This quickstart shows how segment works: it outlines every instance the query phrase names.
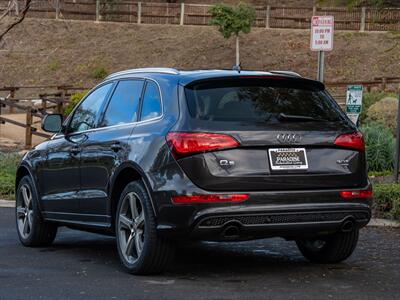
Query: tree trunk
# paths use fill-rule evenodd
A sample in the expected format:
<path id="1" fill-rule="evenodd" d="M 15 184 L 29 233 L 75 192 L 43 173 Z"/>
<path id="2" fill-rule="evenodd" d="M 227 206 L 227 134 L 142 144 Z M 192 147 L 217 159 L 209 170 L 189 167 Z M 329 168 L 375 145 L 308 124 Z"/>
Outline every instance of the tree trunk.
<path id="1" fill-rule="evenodd" d="M 240 61 L 239 46 L 239 35 L 236 35 L 236 66 L 239 66 L 240 65 Z"/>

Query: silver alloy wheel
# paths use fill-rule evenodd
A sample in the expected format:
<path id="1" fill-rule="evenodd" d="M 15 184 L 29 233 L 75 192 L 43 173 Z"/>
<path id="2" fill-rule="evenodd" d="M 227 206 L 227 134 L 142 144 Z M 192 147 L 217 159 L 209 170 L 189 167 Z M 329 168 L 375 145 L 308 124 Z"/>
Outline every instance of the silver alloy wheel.
<path id="1" fill-rule="evenodd" d="M 33 222 L 32 224 L 33 217 L 32 194 L 30 187 L 26 183 L 20 187 L 18 198 L 16 211 L 17 213 L 17 219 L 18 229 L 20 234 L 25 240 L 29 235 L 32 230 Z"/>
<path id="2" fill-rule="evenodd" d="M 135 262 L 140 256 L 143 249 L 145 233 L 145 218 L 143 206 L 141 200 L 136 193 L 130 192 L 124 198 L 119 212 L 118 221 L 118 225 L 119 245 L 122 253 L 126 261 L 131 264 Z"/>

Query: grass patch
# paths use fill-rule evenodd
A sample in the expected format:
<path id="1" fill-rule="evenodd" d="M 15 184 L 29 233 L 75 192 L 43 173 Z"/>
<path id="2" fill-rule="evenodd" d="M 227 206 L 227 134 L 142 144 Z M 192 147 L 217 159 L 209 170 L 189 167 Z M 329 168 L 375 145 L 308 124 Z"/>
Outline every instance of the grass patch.
<path id="1" fill-rule="evenodd" d="M 9 154 L 0 152 L 0 198 L 7 199 L 15 199 L 15 176 L 18 163 L 19 163 L 20 157 L 17 153 L 9 153 Z"/>
<path id="2" fill-rule="evenodd" d="M 374 212 L 376 217 L 390 218 L 391 219 L 400 220 L 400 184 L 376 184 L 373 186 L 374 190 L 374 201 L 373 206 Z"/>
<path id="3" fill-rule="evenodd" d="M 94 79 L 104 79 L 108 74 L 108 72 L 105 67 L 101 66 L 96 66 L 93 70 L 91 74 Z"/>

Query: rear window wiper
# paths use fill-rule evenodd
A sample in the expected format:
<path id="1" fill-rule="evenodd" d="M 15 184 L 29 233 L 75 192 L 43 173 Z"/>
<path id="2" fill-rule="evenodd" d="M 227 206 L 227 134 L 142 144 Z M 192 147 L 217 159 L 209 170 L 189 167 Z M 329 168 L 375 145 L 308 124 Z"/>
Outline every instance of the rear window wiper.
<path id="1" fill-rule="evenodd" d="M 282 120 L 297 121 L 311 121 L 322 122 L 326 122 L 327 120 L 315 118 L 307 116 L 297 115 L 290 115 L 282 113 L 279 113 L 277 117 L 278 120 Z"/>

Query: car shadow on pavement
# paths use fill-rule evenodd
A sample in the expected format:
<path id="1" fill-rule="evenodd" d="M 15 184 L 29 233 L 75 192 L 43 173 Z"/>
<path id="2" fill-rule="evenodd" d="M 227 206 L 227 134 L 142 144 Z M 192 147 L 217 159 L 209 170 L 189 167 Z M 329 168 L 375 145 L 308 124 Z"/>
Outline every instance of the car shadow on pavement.
<path id="1" fill-rule="evenodd" d="M 264 272 L 279 272 L 289 268 L 293 271 L 311 267 L 319 269 L 329 268 L 325 266 L 312 264 L 306 261 L 297 249 L 294 242 L 290 242 L 275 238 L 244 242 L 196 242 L 179 245 L 173 262 L 165 274 L 169 276 L 187 279 L 212 273 L 223 275 L 228 275 L 232 273 L 239 273 L 249 275 Z M 119 261 L 115 242 L 115 238 L 94 234 L 88 234 L 70 230 L 62 230 L 52 247 L 42 248 L 40 252 L 57 252 L 69 257 L 79 257 L 77 261 L 101 264 L 107 261 L 107 267 L 122 270 Z M 344 263 L 332 266 L 341 269 L 352 269 L 351 264 Z"/>

